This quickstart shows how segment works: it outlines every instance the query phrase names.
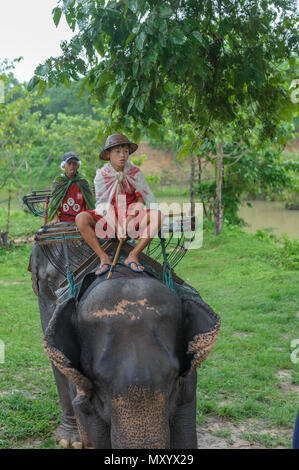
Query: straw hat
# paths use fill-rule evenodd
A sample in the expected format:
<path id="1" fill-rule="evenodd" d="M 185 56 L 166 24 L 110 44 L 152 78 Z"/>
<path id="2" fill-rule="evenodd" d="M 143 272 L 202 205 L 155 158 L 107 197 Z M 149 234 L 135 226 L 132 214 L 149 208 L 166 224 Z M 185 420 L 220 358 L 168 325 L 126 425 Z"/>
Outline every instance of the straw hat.
<path id="1" fill-rule="evenodd" d="M 101 152 L 99 156 L 101 160 L 109 160 L 109 158 L 106 151 L 116 146 L 126 144 L 129 146 L 129 155 L 137 150 L 138 146 L 136 143 L 130 142 L 128 138 L 124 135 L 120 133 L 116 133 L 109 136 L 106 141 L 104 149 Z"/>

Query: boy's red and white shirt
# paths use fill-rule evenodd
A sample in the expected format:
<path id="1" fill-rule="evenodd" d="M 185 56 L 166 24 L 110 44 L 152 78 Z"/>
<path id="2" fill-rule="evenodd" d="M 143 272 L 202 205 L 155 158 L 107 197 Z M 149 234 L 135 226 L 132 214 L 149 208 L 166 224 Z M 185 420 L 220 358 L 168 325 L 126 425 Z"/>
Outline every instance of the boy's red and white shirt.
<path id="1" fill-rule="evenodd" d="M 115 206 L 115 202 L 118 196 L 126 196 L 127 200 L 127 204 L 134 199 L 141 195 L 147 208 L 152 208 L 157 207 L 157 202 L 141 170 L 136 166 L 130 162 L 127 162 L 122 172 L 117 172 L 109 162 L 96 172 L 96 176 L 94 180 L 96 200 L 96 207 L 95 212 L 100 215 L 105 215 L 111 205 Z"/>

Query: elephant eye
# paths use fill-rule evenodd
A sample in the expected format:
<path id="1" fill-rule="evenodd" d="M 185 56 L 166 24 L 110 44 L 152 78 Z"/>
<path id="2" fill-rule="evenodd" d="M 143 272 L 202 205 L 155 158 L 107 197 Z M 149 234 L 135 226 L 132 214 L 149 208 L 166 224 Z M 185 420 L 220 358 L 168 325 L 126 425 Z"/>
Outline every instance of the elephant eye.
<path id="1" fill-rule="evenodd" d="M 77 408 L 82 412 L 88 415 L 93 413 L 93 406 L 90 399 L 92 397 L 84 396 L 86 397 L 75 398 L 72 402 L 73 407 Z"/>

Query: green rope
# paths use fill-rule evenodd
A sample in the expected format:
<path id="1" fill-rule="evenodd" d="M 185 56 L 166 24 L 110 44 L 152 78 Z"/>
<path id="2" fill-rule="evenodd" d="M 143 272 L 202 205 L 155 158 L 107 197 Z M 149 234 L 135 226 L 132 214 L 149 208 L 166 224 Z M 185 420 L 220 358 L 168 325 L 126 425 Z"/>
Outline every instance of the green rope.
<path id="1" fill-rule="evenodd" d="M 175 294 L 177 294 L 176 293 L 173 282 L 171 268 L 168 261 L 167 256 L 165 245 L 165 239 L 161 237 L 160 233 L 159 232 L 159 237 L 160 239 L 163 257 L 164 260 L 163 265 L 162 279 L 166 286 Z"/>
<path id="2" fill-rule="evenodd" d="M 63 244 L 63 249 L 66 262 L 67 274 L 67 278 L 69 285 L 70 294 L 71 298 L 76 298 L 76 289 L 74 283 L 73 276 L 70 267 L 68 253 L 66 239 L 71 237 L 67 237 L 64 235 L 62 236 Z"/>
<path id="3" fill-rule="evenodd" d="M 40 241 L 41 241 L 45 242 L 43 241 L 60 240 L 64 240 L 77 238 L 81 238 L 82 236 L 81 234 L 79 235 L 80 234 L 72 236 L 67 236 L 63 235 L 62 237 L 52 237 L 40 239 Z"/>
<path id="4" fill-rule="evenodd" d="M 67 279 L 69 284 L 70 294 L 71 298 L 76 298 L 76 289 L 75 287 L 73 278 L 72 273 L 67 273 Z"/>

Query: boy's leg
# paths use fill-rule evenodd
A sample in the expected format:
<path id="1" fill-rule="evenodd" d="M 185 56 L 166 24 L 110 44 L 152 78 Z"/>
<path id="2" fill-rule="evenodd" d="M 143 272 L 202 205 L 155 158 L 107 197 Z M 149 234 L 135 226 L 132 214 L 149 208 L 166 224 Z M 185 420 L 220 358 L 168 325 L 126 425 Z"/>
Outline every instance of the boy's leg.
<path id="1" fill-rule="evenodd" d="M 145 269 L 141 266 L 137 266 L 139 263 L 138 256 L 150 242 L 157 234 L 161 226 L 162 222 L 162 216 L 161 211 L 157 210 L 149 210 L 140 222 L 139 227 L 140 238 L 135 248 L 131 251 L 125 262 L 127 266 L 130 262 L 134 262 L 133 268 L 140 271 Z M 129 222 L 128 227 L 128 231 L 130 228 L 131 224 L 136 224 L 136 221 L 134 219 Z"/>
<path id="2" fill-rule="evenodd" d="M 90 214 L 86 212 L 80 212 L 76 217 L 76 224 L 82 235 L 84 239 L 87 243 L 94 251 L 97 254 L 101 261 L 101 265 L 106 263 L 111 264 L 111 261 L 109 257 L 102 248 L 96 236 L 95 232 L 95 228 L 96 222 Z M 106 271 L 107 267 L 103 265 L 102 269 L 98 270 L 97 273 L 98 274 L 102 271 Z"/>

